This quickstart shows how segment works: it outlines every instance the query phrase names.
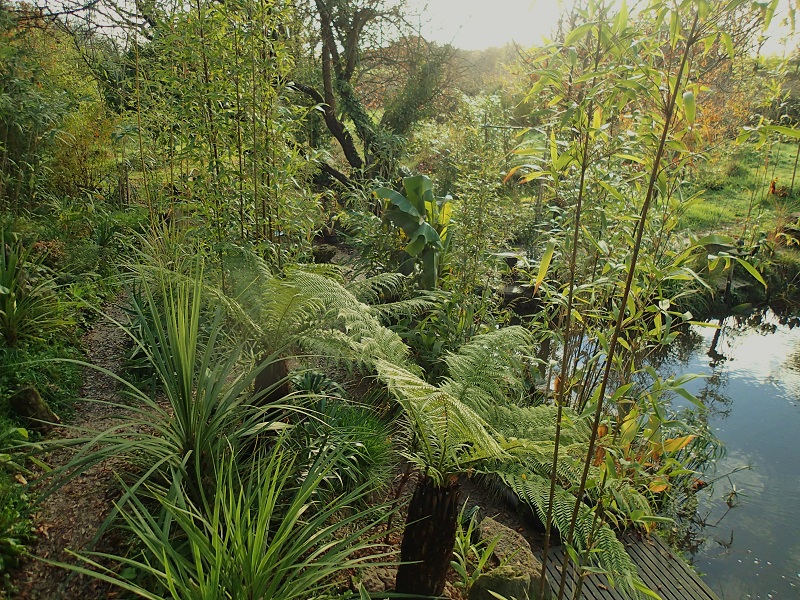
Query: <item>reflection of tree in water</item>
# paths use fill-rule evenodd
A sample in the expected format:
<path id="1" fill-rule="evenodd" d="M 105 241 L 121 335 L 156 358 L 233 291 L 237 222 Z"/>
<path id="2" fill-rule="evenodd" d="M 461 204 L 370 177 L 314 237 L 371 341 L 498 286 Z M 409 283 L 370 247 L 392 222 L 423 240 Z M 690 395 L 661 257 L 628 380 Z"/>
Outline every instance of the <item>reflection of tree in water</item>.
<path id="1" fill-rule="evenodd" d="M 714 320 L 719 327 L 712 336 L 698 328 L 683 332 L 654 365 L 663 374 L 668 369 L 679 373 L 689 371 L 686 367 L 698 359 L 704 362 L 704 354 L 709 357 L 710 372 L 695 395 L 708 410 L 683 412 L 681 418 L 689 424 L 704 426 L 728 417 L 732 412 L 734 391 L 728 389 L 737 372 L 737 364 L 729 362 L 736 356 L 746 362 L 745 354 L 737 351 L 748 343 L 748 336 L 766 336 L 800 326 L 800 316 L 782 315 L 766 310 Z M 724 452 L 721 446 L 700 438 L 692 451 L 692 460 L 687 466 L 703 476 L 692 475 L 694 484 L 684 485 L 681 489 L 674 488 L 662 509 L 662 514 L 673 518 L 674 523 L 663 531 L 676 546 L 692 554 L 702 549 L 703 553 L 731 553 L 737 541 L 728 515 L 736 511 L 742 491 L 737 489 L 738 478 L 733 475 L 740 470 L 750 469 L 752 465 L 740 465 L 727 472 L 716 471 L 717 460 Z M 800 374 L 800 343 L 783 360 L 783 368 Z M 701 488 L 705 488 L 702 493 L 712 493 L 708 500 L 702 500 L 698 493 Z"/>
<path id="2" fill-rule="evenodd" d="M 709 365 L 713 368 L 717 366 L 720 362 L 727 360 L 727 357 L 719 352 L 718 349 L 719 341 L 724 327 L 721 322 L 715 331 L 712 342 L 707 354 L 712 359 Z"/>
<path id="3" fill-rule="evenodd" d="M 696 353 L 698 349 L 703 342 L 703 336 L 694 328 L 687 328 L 678 336 L 668 348 L 668 353 L 669 358 L 682 364 L 687 364 Z"/>
<path id="4" fill-rule="evenodd" d="M 687 409 L 681 415 L 682 419 L 697 432 L 698 436 L 687 449 L 689 456 L 685 463 L 688 473 L 681 478 L 673 481 L 673 488 L 670 494 L 666 496 L 660 514 L 671 518 L 674 524 L 662 531 L 672 545 L 693 555 L 705 544 L 709 534 L 706 529 L 711 510 L 702 509 L 698 495 L 707 485 L 703 473 L 713 472 L 716 462 L 724 456 L 725 452 L 724 448 L 708 425 L 709 410 Z M 698 396 L 702 399 L 710 394 L 719 396 L 717 390 L 719 383 L 715 382 L 710 390 L 705 390 Z M 721 374 L 715 374 L 720 381 Z"/>
<path id="5" fill-rule="evenodd" d="M 798 373 L 800 373 L 800 347 L 795 347 L 785 358 L 785 360 L 782 366 L 791 371 Z"/>
<path id="6" fill-rule="evenodd" d="M 731 359 L 731 352 L 740 337 L 755 334 L 763 336 L 775 334 L 779 326 L 793 327 L 800 324 L 800 318 L 786 315 L 780 316 L 768 309 L 761 309 L 746 314 L 723 317 L 716 319 L 717 327 L 708 350 L 706 354 L 710 357 L 709 367 L 715 368 L 721 363 Z"/>
<path id="7" fill-rule="evenodd" d="M 738 334 L 750 332 L 754 332 L 760 335 L 768 335 L 776 332 L 778 325 L 782 324 L 781 319 L 773 312 L 768 309 L 760 309 L 744 315 L 732 315 L 725 320 L 725 325 Z"/>
<path id="8" fill-rule="evenodd" d="M 714 368 L 713 372 L 704 380 L 704 386 L 696 395 L 698 399 L 702 401 L 703 405 L 708 409 L 708 412 L 716 417 L 725 418 L 730 415 L 733 402 L 731 398 L 725 395 L 722 391 L 727 387 L 729 380 L 729 374 L 722 368 Z"/>

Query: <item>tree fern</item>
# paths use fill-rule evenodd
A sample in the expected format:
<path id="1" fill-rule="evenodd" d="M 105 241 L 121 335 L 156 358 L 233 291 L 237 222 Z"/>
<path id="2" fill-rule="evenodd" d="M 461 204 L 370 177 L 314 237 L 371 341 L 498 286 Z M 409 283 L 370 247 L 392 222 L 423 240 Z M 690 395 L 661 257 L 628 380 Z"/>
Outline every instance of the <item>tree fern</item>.
<path id="1" fill-rule="evenodd" d="M 384 360 L 377 360 L 376 367 L 379 377 L 384 380 L 403 408 L 408 419 L 417 446 L 414 452 L 406 452 L 408 459 L 417 464 L 429 476 L 441 484 L 447 476 L 473 467 L 478 463 L 509 458 L 508 450 L 516 445 L 498 436 L 478 414 L 456 398 L 424 380 L 410 371 Z"/>
<path id="2" fill-rule="evenodd" d="M 529 354 L 531 343 L 530 333 L 522 327 L 514 326 L 496 330 L 475 337 L 459 349 L 458 353 L 449 353 L 445 359 L 448 369 L 447 390 L 467 403 L 506 404 L 511 399 L 522 397 L 525 391 L 525 359 Z"/>
<path id="3" fill-rule="evenodd" d="M 371 277 L 356 279 L 346 285 L 347 290 L 355 297 L 362 302 L 369 304 L 380 304 L 387 298 L 398 297 L 405 289 L 408 281 L 408 277 L 399 273 L 382 273 Z"/>

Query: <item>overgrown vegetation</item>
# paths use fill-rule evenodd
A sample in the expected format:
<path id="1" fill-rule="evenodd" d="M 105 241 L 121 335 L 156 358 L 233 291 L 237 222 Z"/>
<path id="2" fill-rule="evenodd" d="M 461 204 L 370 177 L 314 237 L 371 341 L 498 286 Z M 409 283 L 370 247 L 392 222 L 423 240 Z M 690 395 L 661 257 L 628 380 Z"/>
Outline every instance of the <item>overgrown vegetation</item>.
<path id="1" fill-rule="evenodd" d="M 81 552 L 81 562 L 69 565 L 145 598 L 304 598 L 366 594 L 358 575 L 367 562 L 400 562 L 395 591 L 417 597 L 442 595 L 451 561 L 468 589 L 488 560 L 458 524 L 462 480 L 477 475 L 517 497 L 545 526 L 544 557 L 558 537 L 582 574 L 600 570 L 628 596 L 650 595 L 616 535 L 627 527 L 652 532 L 664 519 L 659 510 L 689 489 L 701 444 L 713 444 L 699 419 L 675 420 L 666 408 L 676 393 L 704 407 L 682 387 L 688 378 L 663 378 L 647 362 L 711 309 L 747 302 L 795 302 L 798 280 L 796 196 L 799 192 L 793 80 L 776 60 L 755 58 L 749 50 L 775 10 L 775 2 L 650 2 L 636 11 L 593 0 L 575 3 L 549 46 L 505 56 L 503 81 L 459 72 L 466 53 L 413 36 L 399 4 L 381 0 L 256 1 L 127 4 L 103 1 L 100 13 L 65 1 L 62 13 L 0 1 L 0 203 L 0 500 L 0 570 L 13 588 L 13 567 L 32 536 L 31 501 L 63 492 L 65 482 L 112 456 L 124 464 L 114 509 L 102 528 L 125 527 L 133 542 L 118 555 Z M 12 400 L 20 390 L 34 388 L 45 404 L 66 418 L 80 386 L 79 336 L 107 300 L 125 304 L 131 323 L 116 323 L 131 344 L 127 371 L 113 374 L 126 394 L 118 427 L 67 440 L 46 437 L 52 412 L 27 414 Z M 413 478 L 399 553 L 383 539 L 402 503 L 381 501 L 399 472 L 401 482 L 388 497 L 399 499 Z M 53 450 L 67 448 L 72 459 L 47 470 Z"/>

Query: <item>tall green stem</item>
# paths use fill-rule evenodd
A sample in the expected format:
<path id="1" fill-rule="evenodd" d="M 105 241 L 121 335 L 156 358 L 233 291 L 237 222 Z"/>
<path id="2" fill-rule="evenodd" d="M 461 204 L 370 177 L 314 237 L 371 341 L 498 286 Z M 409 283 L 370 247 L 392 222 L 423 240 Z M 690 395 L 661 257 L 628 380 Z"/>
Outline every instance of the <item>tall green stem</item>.
<path id="1" fill-rule="evenodd" d="M 572 544 L 579 512 L 595 450 L 599 426 L 603 409 L 606 389 L 610 380 L 610 374 L 617 345 L 625 319 L 626 308 L 634 278 L 648 212 L 653 199 L 669 132 L 675 112 L 677 98 L 690 53 L 696 41 L 697 28 L 699 21 L 699 14 L 695 13 L 692 26 L 687 39 L 676 78 L 674 89 L 670 90 L 664 117 L 664 122 L 655 158 L 650 175 L 646 194 L 637 224 L 634 244 L 624 290 L 618 306 L 618 313 L 614 331 L 610 340 L 591 431 L 589 445 L 568 531 L 567 540 Z M 565 553 L 559 590 L 558 600 L 562 600 L 565 588 L 569 555 Z"/>
<path id="2" fill-rule="evenodd" d="M 544 597 L 546 581 L 546 572 L 552 525 L 552 515 L 555 496 L 559 448 L 561 439 L 563 412 L 566 390 L 568 389 L 567 380 L 569 360 L 569 343 L 572 326 L 572 315 L 574 299 L 575 282 L 577 275 L 577 252 L 579 240 L 583 202 L 586 185 L 586 175 L 589 165 L 590 132 L 587 126 L 582 153 L 580 180 L 575 210 L 575 218 L 569 267 L 570 273 L 566 312 L 563 329 L 563 343 L 560 376 L 561 385 L 557 392 L 556 400 L 557 412 L 553 457 L 550 475 L 550 483 L 545 527 L 539 597 Z M 597 46 L 595 51 L 594 72 L 598 70 L 602 45 L 601 24 L 598 25 Z M 587 120 L 593 112 L 594 100 L 592 96 L 587 107 Z M 596 84 L 596 77 L 592 79 L 591 90 Z"/>

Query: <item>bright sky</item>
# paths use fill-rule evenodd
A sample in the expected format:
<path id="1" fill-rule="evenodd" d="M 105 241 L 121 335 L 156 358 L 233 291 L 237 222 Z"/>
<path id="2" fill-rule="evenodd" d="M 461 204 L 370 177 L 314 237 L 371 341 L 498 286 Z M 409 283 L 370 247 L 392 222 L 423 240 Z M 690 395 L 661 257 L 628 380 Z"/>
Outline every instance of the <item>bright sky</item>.
<path id="1" fill-rule="evenodd" d="M 420 18 L 423 35 L 441 43 L 451 43 L 455 46 L 470 50 L 481 49 L 494 46 L 503 46 L 513 40 L 524 46 L 529 46 L 540 43 L 542 36 L 548 36 L 557 21 L 564 0 L 407 0 L 407 6 L 414 12 L 421 12 Z"/>
<path id="2" fill-rule="evenodd" d="M 524 47 L 541 43 L 542 37 L 548 37 L 554 29 L 562 9 L 570 4 L 572 0 L 407 0 L 407 6 L 413 12 L 420 12 L 420 26 L 425 37 L 441 43 L 451 43 L 457 47 L 470 50 L 499 46 L 515 41 Z M 785 8 L 781 14 L 777 13 L 773 20 L 774 26 L 770 28 L 770 38 L 764 49 L 766 53 L 784 54 L 779 38 L 786 35 L 786 30 L 782 31 L 777 27 L 786 14 Z M 635 4 L 635 0 L 628 0 L 629 6 Z M 783 0 L 783 5 L 789 1 Z"/>

